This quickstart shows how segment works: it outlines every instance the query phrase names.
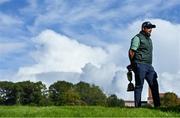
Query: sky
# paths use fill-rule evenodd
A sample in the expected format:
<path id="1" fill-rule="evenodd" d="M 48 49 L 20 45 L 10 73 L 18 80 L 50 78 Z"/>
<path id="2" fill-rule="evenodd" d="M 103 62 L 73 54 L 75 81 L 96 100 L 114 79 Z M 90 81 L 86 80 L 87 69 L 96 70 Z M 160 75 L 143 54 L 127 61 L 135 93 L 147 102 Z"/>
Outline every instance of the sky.
<path id="1" fill-rule="evenodd" d="M 127 71 L 126 67 L 129 63 L 128 56 L 128 51 L 131 39 L 141 30 L 141 24 L 145 21 L 150 21 L 158 27 L 153 29 L 151 37 L 153 42 L 153 65 L 158 75 L 159 88 L 161 93 L 168 92 L 173 92 L 180 96 L 180 41 L 180 11 L 180 0 L 151 0 L 147 1 L 141 0 L 128 0 L 124 1 L 118 0 L 0 0 L 0 81 L 13 81 L 13 82 L 30 80 L 31 81 L 41 81 L 48 86 L 59 80 L 63 80 L 75 83 L 82 81 L 97 85 L 108 95 L 115 94 L 120 98 L 127 100 L 133 100 L 133 92 L 127 92 L 128 81 L 126 75 Z M 147 100 L 147 90 L 148 86 L 145 81 L 143 90 L 142 99 Z"/>

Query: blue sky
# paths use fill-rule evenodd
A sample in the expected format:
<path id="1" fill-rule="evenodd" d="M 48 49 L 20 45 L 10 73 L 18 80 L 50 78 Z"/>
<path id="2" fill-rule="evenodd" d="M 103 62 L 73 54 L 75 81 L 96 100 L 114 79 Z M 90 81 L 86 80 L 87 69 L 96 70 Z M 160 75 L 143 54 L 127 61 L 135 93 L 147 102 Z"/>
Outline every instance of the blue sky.
<path id="1" fill-rule="evenodd" d="M 180 29 L 180 0 L 148 0 L 150 1 L 138 0 L 135 1 L 131 0 L 122 1 L 118 0 L 0 0 L 0 80 L 20 81 L 25 80 L 29 80 L 36 81 L 41 80 L 49 85 L 55 81 L 62 79 L 73 82 L 77 82 L 81 80 L 97 84 L 103 88 L 106 93 L 115 93 L 124 98 L 128 99 L 125 94 L 124 90 L 126 86 L 120 86 L 123 82 L 127 82 L 125 79 L 126 70 L 125 68 L 128 63 L 127 51 L 128 51 L 130 40 L 135 34 L 139 32 L 141 23 L 147 19 L 158 26 L 153 32 L 152 35 L 154 42 L 154 65 L 159 74 L 160 91 L 164 92 L 169 91 L 174 91 L 180 96 L 180 92 L 178 86 L 173 83 L 175 81 L 180 82 L 180 65 L 179 61 L 180 57 L 179 40 L 180 36 L 178 32 Z M 169 89 L 165 88 L 165 84 L 170 82 Z M 109 81 L 111 84 L 104 83 L 105 80 Z M 124 96 L 119 93 L 124 92 Z M 129 94 L 129 98 L 133 97 Z M 72 79 L 74 74 L 75 79 Z M 100 74 L 102 76 L 96 76 Z"/>

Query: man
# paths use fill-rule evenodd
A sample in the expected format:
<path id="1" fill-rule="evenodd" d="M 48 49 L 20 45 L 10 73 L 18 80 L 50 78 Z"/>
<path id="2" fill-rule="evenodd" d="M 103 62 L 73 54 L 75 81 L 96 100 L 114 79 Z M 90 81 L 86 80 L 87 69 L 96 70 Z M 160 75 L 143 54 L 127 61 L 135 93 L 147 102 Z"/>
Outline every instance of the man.
<path id="1" fill-rule="evenodd" d="M 157 75 L 152 65 L 152 49 L 153 51 L 152 41 L 150 37 L 151 36 L 152 28 L 154 28 L 157 26 L 153 24 L 152 24 L 148 21 L 142 24 L 140 33 L 133 37 L 131 41 L 131 45 L 129 51 L 130 66 L 133 71 L 134 71 L 135 75 L 135 86 L 134 95 L 135 103 L 135 107 L 140 107 L 141 105 L 141 95 L 143 87 L 144 81 L 145 78 L 151 90 L 154 104 L 155 108 L 156 107 L 160 106 L 159 87 L 158 89 Z"/>

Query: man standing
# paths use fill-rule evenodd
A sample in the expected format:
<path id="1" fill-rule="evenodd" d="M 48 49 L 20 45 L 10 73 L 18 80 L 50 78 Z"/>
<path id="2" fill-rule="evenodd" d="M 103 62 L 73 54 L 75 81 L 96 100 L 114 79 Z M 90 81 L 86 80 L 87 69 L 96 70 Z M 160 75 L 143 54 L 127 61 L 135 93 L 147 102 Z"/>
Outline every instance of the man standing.
<path id="1" fill-rule="evenodd" d="M 134 95 L 135 103 L 135 107 L 140 107 L 141 105 L 141 95 L 143 87 L 144 81 L 145 78 L 151 90 L 154 104 L 155 108 L 156 107 L 160 106 L 160 101 L 158 84 L 157 79 L 157 74 L 154 69 L 152 65 L 152 49 L 153 51 L 152 41 L 150 37 L 151 35 L 152 28 L 154 28 L 157 26 L 153 24 L 152 24 L 148 21 L 142 24 L 140 33 L 133 37 L 131 41 L 131 45 L 129 51 L 130 66 L 134 72 L 135 74 L 135 86 Z"/>

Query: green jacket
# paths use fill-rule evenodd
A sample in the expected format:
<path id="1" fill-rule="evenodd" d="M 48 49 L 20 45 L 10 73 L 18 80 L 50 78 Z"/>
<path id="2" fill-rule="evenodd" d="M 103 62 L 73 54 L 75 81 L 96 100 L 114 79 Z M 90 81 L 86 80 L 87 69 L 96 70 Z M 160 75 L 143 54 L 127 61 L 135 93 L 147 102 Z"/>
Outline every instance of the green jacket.
<path id="1" fill-rule="evenodd" d="M 138 48 L 137 49 L 136 51 L 135 49 L 135 55 L 133 61 L 137 63 L 151 64 L 150 65 L 152 64 L 152 49 L 153 51 L 152 41 L 150 37 L 144 36 L 146 35 L 142 32 L 141 32 L 135 36 L 139 37 L 139 39 L 140 43 Z"/>

